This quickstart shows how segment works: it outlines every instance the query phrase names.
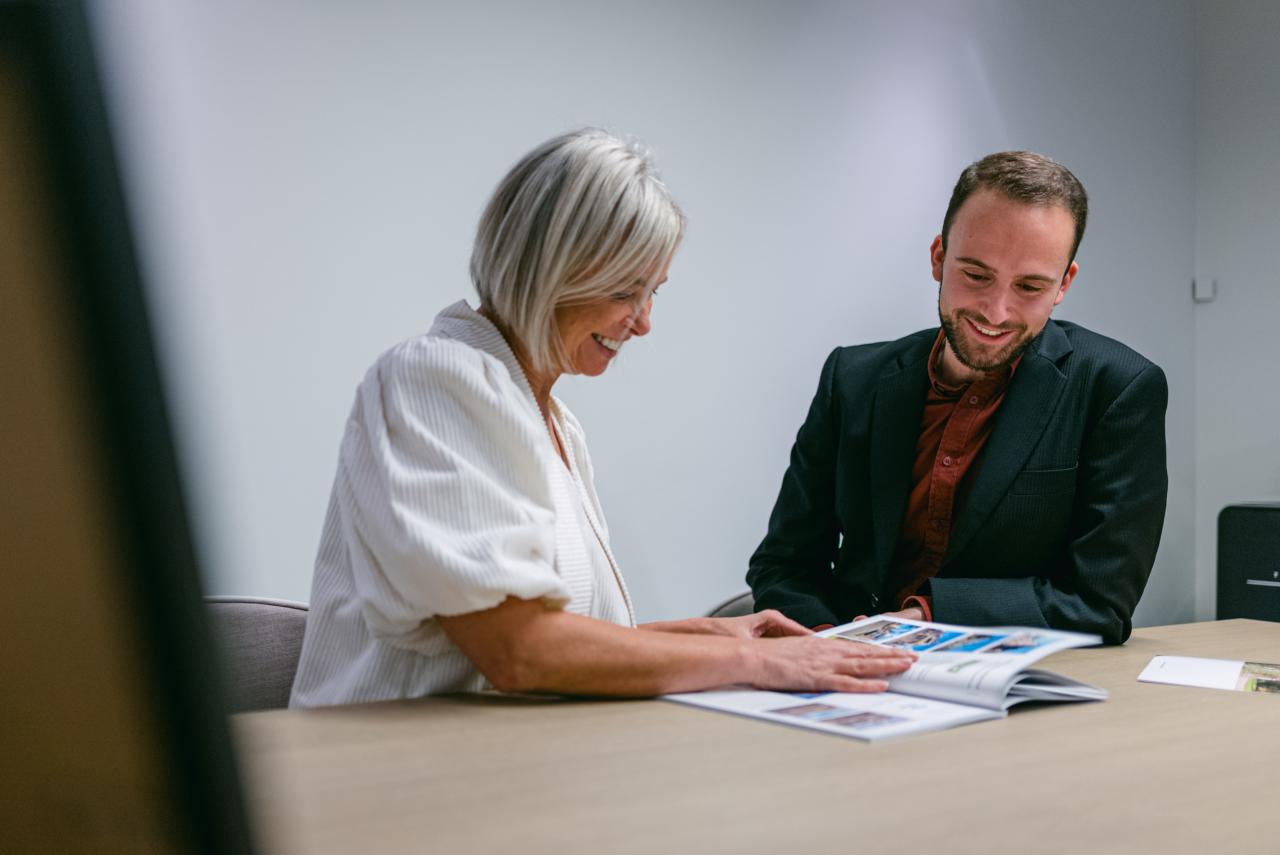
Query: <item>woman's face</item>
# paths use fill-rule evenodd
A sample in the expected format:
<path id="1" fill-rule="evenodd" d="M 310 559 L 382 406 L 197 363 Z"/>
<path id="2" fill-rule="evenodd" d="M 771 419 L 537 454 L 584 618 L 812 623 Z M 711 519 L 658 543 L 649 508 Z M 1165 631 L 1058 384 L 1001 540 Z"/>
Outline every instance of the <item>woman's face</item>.
<path id="1" fill-rule="evenodd" d="M 652 295 L 644 293 L 649 276 L 639 276 L 634 283 L 611 297 L 596 302 L 558 309 L 556 315 L 557 326 L 566 352 L 569 356 L 573 373 L 596 377 L 604 372 L 623 344 L 631 337 L 647 335 L 651 328 Z M 663 265 L 657 280 L 658 287 L 667 281 L 668 260 Z"/>

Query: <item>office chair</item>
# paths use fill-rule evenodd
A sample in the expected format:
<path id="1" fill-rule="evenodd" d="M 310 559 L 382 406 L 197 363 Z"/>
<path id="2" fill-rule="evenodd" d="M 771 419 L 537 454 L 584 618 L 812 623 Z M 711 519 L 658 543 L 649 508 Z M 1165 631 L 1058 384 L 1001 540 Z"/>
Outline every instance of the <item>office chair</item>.
<path id="1" fill-rule="evenodd" d="M 227 677 L 228 712 L 242 712 L 286 707 L 299 661 L 308 608 L 306 604 L 280 600 L 232 596 L 213 596 L 205 598 L 214 637 L 220 647 Z"/>
<path id="2" fill-rule="evenodd" d="M 754 610 L 754 600 L 750 591 L 745 591 L 726 600 L 707 612 L 707 617 L 736 617 L 752 614 Z"/>
<path id="3" fill-rule="evenodd" d="M 1217 619 L 1247 618 L 1259 620 L 1280 621 L 1280 503 L 1249 502 L 1230 505 L 1223 508 L 1218 517 L 1217 582 Z"/>

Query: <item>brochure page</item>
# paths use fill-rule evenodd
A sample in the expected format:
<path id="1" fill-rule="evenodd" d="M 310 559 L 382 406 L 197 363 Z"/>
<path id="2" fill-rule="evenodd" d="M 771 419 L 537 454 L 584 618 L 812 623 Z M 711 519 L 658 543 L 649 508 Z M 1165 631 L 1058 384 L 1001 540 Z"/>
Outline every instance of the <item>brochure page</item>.
<path id="1" fill-rule="evenodd" d="M 1138 681 L 1249 692 L 1280 693 L 1280 664 L 1175 656 L 1155 656 L 1138 677 Z"/>
<path id="2" fill-rule="evenodd" d="M 668 695 L 667 699 L 681 703 L 869 741 L 873 741 L 953 727 L 974 722 L 1004 717 L 1002 712 L 897 694 L 789 693 L 730 688 L 730 689 Z"/>
<path id="3" fill-rule="evenodd" d="M 1106 698 L 1106 691 L 1046 672 L 1028 670 L 1031 664 L 1053 653 L 1070 648 L 1100 644 L 1098 636 L 1044 629 L 968 627 L 877 616 L 823 631 L 822 635 L 850 641 L 911 649 L 919 654 L 919 659 L 907 672 L 889 680 L 891 691 L 924 696 L 1001 710 L 1026 700 L 1092 700 Z"/>

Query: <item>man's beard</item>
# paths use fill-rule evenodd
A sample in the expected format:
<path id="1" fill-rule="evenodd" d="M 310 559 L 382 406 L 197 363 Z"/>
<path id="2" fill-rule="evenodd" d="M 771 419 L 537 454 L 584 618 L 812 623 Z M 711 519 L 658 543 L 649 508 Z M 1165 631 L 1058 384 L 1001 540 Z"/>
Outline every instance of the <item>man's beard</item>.
<path id="1" fill-rule="evenodd" d="M 1024 325 L 1002 327 L 988 323 L 980 316 L 963 309 L 957 309 L 948 314 L 942 308 L 940 288 L 939 297 L 939 318 L 949 346 L 960 363 L 970 370 L 988 372 L 999 370 L 1011 364 L 1022 354 L 1033 338 Z M 1011 341 L 994 351 L 972 347 L 959 326 L 966 318 L 990 329 L 1007 329 L 1017 331 Z"/>

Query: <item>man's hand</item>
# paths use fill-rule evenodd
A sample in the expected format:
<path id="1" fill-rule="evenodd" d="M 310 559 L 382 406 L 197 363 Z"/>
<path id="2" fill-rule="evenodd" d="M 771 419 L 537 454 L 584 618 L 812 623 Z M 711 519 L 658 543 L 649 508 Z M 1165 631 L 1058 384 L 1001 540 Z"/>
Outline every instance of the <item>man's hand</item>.
<path id="1" fill-rule="evenodd" d="M 910 607 L 898 611 L 881 613 L 877 616 L 888 618 L 896 618 L 920 621 L 924 620 L 923 610 L 919 607 Z M 869 616 L 864 614 L 854 618 L 853 622 L 861 621 Z"/>
<path id="2" fill-rule="evenodd" d="M 924 620 L 923 610 L 919 607 L 913 606 L 899 611 L 882 613 L 882 617 L 897 618 L 920 621 Z"/>

